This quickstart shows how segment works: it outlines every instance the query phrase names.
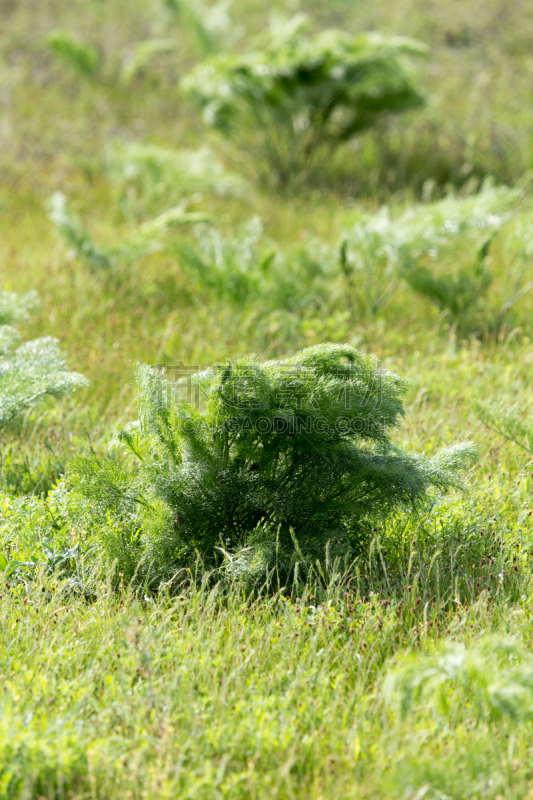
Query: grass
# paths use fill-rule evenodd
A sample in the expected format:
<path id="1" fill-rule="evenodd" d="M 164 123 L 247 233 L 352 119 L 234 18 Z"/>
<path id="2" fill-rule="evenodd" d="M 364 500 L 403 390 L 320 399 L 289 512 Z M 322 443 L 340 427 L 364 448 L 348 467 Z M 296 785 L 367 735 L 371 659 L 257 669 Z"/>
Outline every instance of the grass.
<path id="1" fill-rule="evenodd" d="M 48 492 L 77 451 L 104 453 L 112 424 L 134 418 L 133 361 L 204 364 L 254 351 L 261 358 L 281 357 L 322 341 L 350 342 L 411 380 L 406 422 L 395 438 L 400 447 L 433 453 L 441 446 L 469 438 L 478 444 L 480 459 L 468 477 L 468 494 L 444 498 L 427 517 L 399 516 L 377 527 L 371 551 L 351 571 L 332 565 L 328 579 L 251 602 L 234 588 L 215 587 L 187 574 L 177 596 L 142 597 L 124 586 L 116 593 L 86 552 L 79 566 L 90 589 L 87 598 L 67 589 L 57 576 L 37 573 L 27 587 L 0 576 L 0 798 L 269 798 L 521 798 L 533 796 L 530 718 L 513 714 L 513 698 L 498 716 L 479 694 L 479 685 L 501 683 L 530 708 L 532 499 L 530 455 L 482 425 L 474 406 L 490 397 L 513 397 L 526 411 L 533 397 L 531 295 L 523 297 L 496 330 L 459 335 L 448 317 L 404 282 L 375 314 L 339 276 L 301 281 L 292 307 L 266 307 L 259 296 L 238 305 L 207 290 L 179 258 L 179 246 L 195 244 L 193 228 L 171 229 L 160 238 L 164 249 L 103 273 L 71 254 L 49 218 L 48 199 L 61 190 L 97 247 L 112 248 L 135 238 L 142 224 L 177 204 L 216 218 L 218 233 L 229 240 L 255 215 L 263 221 L 262 248 L 285 256 L 285 273 L 300 279 L 294 250 L 336 254 L 347 229 L 386 202 L 397 219 L 417 201 L 443 196 L 452 187 L 466 197 L 487 177 L 527 189 L 522 204 L 494 239 L 486 262 L 493 278 L 482 313 L 496 314 L 512 291 L 513 274 L 525 285 L 531 278 L 530 142 L 533 9 L 521 2 L 467 0 L 457 9 L 439 0 L 422 6 L 418 2 L 300 3 L 316 30 L 329 25 L 413 36 L 429 44 L 432 57 L 417 76 L 430 101 L 426 110 L 389 122 L 340 151 L 328 169 L 297 195 L 267 186 L 267 165 L 249 161 L 235 143 L 226 144 L 207 131 L 179 93 L 178 79 L 202 58 L 207 42 L 163 3 L 20 1 L 0 0 L 0 163 L 5 177 L 0 193 L 0 285 L 15 291 L 38 290 L 41 308 L 20 327 L 24 336 L 57 335 L 70 367 L 90 377 L 92 387 L 22 419 L 2 439 L 0 453 L 0 542 L 14 556 L 26 561 L 40 544 L 40 530 L 16 521 L 13 496 Z M 241 181 L 219 193 L 206 176 L 178 191 L 160 181 L 146 185 L 117 176 L 109 162 L 122 143 L 188 151 L 207 146 L 228 174 Z M 488 663 L 478 679 L 448 676 L 440 706 L 429 694 L 413 702 L 404 716 L 399 706 L 407 650 L 420 671 L 435 667 L 448 640 Z M 60 17 L 62 28 L 100 52 L 99 66 L 91 80 L 81 79 L 46 44 Z M 235 48 L 259 42 L 271 10 L 290 14 L 297 5 L 234 0 Z M 138 42 L 168 36 L 178 44 L 146 61 L 122 84 L 123 64 L 132 64 Z M 456 237 L 438 258 L 442 274 L 474 263 L 475 253 Z M 518 649 L 511 659 L 505 648 L 511 640 Z"/>
<path id="2" fill-rule="evenodd" d="M 36 580 L 28 592 L 4 591 L 1 606 L 3 716 L 1 796 L 10 797 L 261 797 L 412 797 L 424 790 L 454 797 L 523 797 L 529 780 L 530 724 L 517 725 L 504 715 L 497 725 L 486 715 L 474 720 L 468 701 L 461 707 L 453 685 L 448 694 L 453 712 L 442 722 L 416 707 L 404 720 L 383 697 L 383 681 L 394 669 L 392 659 L 405 648 L 432 652 L 440 635 L 469 646 L 488 633 L 520 639 L 527 649 L 531 637 L 529 579 L 496 581 L 489 591 L 473 592 L 461 602 L 454 591 L 454 577 L 446 562 L 459 556 L 460 547 L 480 547 L 480 530 L 471 532 L 469 543 L 446 534 L 440 539 L 440 579 L 437 585 L 421 572 L 403 520 L 383 533 L 379 546 L 387 549 L 388 572 L 374 556 L 349 579 L 338 576 L 328 589 L 312 584 L 291 600 L 282 594 L 250 602 L 233 589 L 226 594 L 183 576 L 187 585 L 177 597 L 137 600 L 125 589 L 117 595 L 105 582 L 94 585 L 91 603 Z M 484 533 L 491 542 L 498 525 Z M 498 642 L 488 651 L 497 658 Z"/>

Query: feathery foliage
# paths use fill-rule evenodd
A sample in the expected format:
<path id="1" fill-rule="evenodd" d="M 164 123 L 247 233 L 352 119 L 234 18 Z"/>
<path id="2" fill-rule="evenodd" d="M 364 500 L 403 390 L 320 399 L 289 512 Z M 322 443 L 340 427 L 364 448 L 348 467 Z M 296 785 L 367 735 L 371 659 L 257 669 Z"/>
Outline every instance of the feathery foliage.
<path id="1" fill-rule="evenodd" d="M 404 658 L 402 664 L 389 672 L 384 683 L 384 694 L 398 709 L 403 717 L 420 709 L 430 710 L 443 722 L 452 719 L 460 706 L 468 702 L 471 713 L 481 720 L 488 717 L 492 722 L 506 718 L 515 723 L 531 720 L 533 713 L 533 660 L 530 654 L 518 641 L 499 637 L 486 637 L 471 647 L 451 642 L 443 642 L 434 654 L 424 657 L 417 655 Z"/>
<path id="2" fill-rule="evenodd" d="M 173 150 L 155 145 L 116 141 L 108 148 L 106 156 L 106 172 L 110 178 L 124 188 L 124 198 L 120 205 L 131 204 L 135 213 L 157 212 L 162 205 L 178 203 L 188 196 L 198 197 L 199 193 L 210 192 L 223 196 L 236 194 L 242 189 L 243 183 L 241 179 L 228 173 L 210 148 L 204 146 L 196 150 Z M 132 198 L 132 190 L 136 196 Z"/>
<path id="3" fill-rule="evenodd" d="M 421 106 L 424 100 L 407 76 L 403 62 L 406 57 L 419 57 L 427 54 L 427 48 L 419 42 L 401 37 L 387 39 L 376 34 L 361 34 L 355 38 L 341 31 L 327 30 L 313 37 L 306 37 L 303 32 L 304 18 L 300 15 L 278 31 L 265 49 L 238 55 L 223 55 L 200 65 L 185 79 L 183 86 L 187 94 L 203 111 L 205 121 L 265 161 L 283 184 L 308 172 L 313 158 L 322 158 L 337 146 L 371 127 L 384 114 L 398 113 Z"/>
<path id="4" fill-rule="evenodd" d="M 140 411 L 138 422 L 117 430 L 116 443 L 136 458 L 137 466 L 133 472 L 116 463 L 78 457 L 70 469 L 69 484 L 104 522 L 110 517 L 130 521 L 130 528 L 157 580 L 165 578 L 200 554 L 207 565 L 216 565 L 218 554 L 223 553 L 232 572 L 263 579 L 268 570 L 277 567 L 286 579 L 296 562 L 309 563 L 323 557 L 326 546 L 335 557 L 352 557 L 364 549 L 372 520 L 402 506 L 415 509 L 427 501 L 430 486 L 442 489 L 460 485 L 459 474 L 473 459 L 473 447 L 464 445 L 446 449 L 431 458 L 405 453 L 391 443 L 390 433 L 402 420 L 405 382 L 347 345 L 320 345 L 302 351 L 290 359 L 259 364 L 252 356 L 198 373 L 191 382 L 205 396 L 206 410 L 198 410 L 178 398 L 169 399 L 165 377 L 144 366 L 139 369 Z"/>
<path id="5" fill-rule="evenodd" d="M 508 219 L 522 197 L 517 189 L 487 186 L 479 194 L 469 197 L 450 196 L 441 201 L 412 207 L 396 218 L 392 218 L 386 206 L 378 214 L 360 217 L 346 233 L 340 248 L 340 262 L 354 298 L 362 312 L 370 311 L 373 315 L 381 310 L 404 280 L 448 314 L 454 322 L 468 324 L 464 314 L 481 300 L 493 280 L 487 265 L 487 258 L 494 237 Z M 465 266 L 457 266 L 456 244 L 459 238 L 467 260 Z"/>
<path id="6" fill-rule="evenodd" d="M 242 226 L 234 235 L 223 236 L 215 228 L 199 228 L 195 233 L 195 239 L 192 243 L 185 240 L 177 242 L 175 248 L 182 266 L 198 285 L 214 299 L 225 301 L 240 305 L 254 297 L 267 294 L 268 273 L 273 257 L 272 251 L 261 245 L 263 230 L 260 218 L 254 218 Z"/>
<path id="7" fill-rule="evenodd" d="M 262 48 L 273 9 L 296 7 L 295 0 L 270 4 L 233 0 L 230 25 L 214 23 L 210 12 L 223 10 L 224 0 L 79 1 L 69 3 L 4 0 L 1 4 L 0 129 L 2 261 L 0 289 L 38 289 L 46 308 L 30 329 L 8 299 L 1 313 L 28 339 L 47 334 L 59 336 L 65 352 L 76 354 L 76 369 L 94 378 L 94 391 L 78 393 L 81 403 L 50 402 L 18 418 L 0 434 L 0 554 L 0 674 L 0 799 L 108 800 L 171 797 L 253 800 L 423 800 L 430 798 L 532 800 L 531 648 L 533 519 L 531 454 L 475 422 L 472 402 L 495 397 L 524 423 L 531 418 L 532 267 L 531 182 L 532 150 L 533 4 L 500 0 L 420 3 L 416 0 L 326 3 L 304 0 L 297 7 L 311 14 L 312 34 L 323 29 L 403 31 L 431 44 L 432 67 L 419 76 L 431 107 L 395 117 L 384 114 L 374 127 L 337 148 L 325 169 L 309 177 L 317 192 L 266 193 L 251 180 L 244 196 L 223 195 L 199 174 L 196 186 L 166 162 L 152 174 L 135 158 L 135 175 L 101 173 L 101 154 L 115 138 L 179 149 L 212 146 L 216 135 L 183 100 L 177 80 L 207 52 L 226 50 L 230 36 L 241 36 L 238 53 Z M 157 593 L 127 582 L 141 563 L 139 579 L 147 575 L 148 549 L 177 538 L 175 508 L 159 497 L 136 455 L 105 454 L 106 429 L 134 417 L 134 386 L 124 384 L 125 365 L 136 360 L 210 364 L 222 355 L 256 352 L 262 362 L 322 341 L 358 343 L 414 382 L 405 399 L 406 423 L 389 438 L 403 450 L 431 454 L 475 431 L 482 457 L 465 497 L 450 492 L 419 512 L 402 508 L 361 521 L 362 536 L 372 526 L 372 540 L 346 570 L 336 555 L 349 549 L 330 536 L 330 561 L 321 547 L 317 566 L 310 541 L 298 531 L 255 529 L 240 548 L 217 540 L 211 562 L 221 564 L 222 581 L 194 567 Z M 66 258 L 39 204 L 52 185 L 64 191 L 96 248 L 119 268 L 97 274 Z M 110 91 L 81 76 L 42 42 L 59 23 L 98 49 L 102 62 L 95 75 Z M 429 677 L 403 717 L 384 703 L 382 674 L 402 664 L 405 648 L 421 663 L 412 665 L 413 682 L 434 669 L 440 674 L 432 687 Z M 478 190 L 487 171 L 504 184 L 520 184 L 525 199 L 507 223 L 504 202 L 493 201 L 494 224 L 472 227 Z M 258 577 L 277 565 L 281 581 L 293 558 L 307 564 L 284 591 L 247 599 L 234 575 Z M 54 486 L 73 452 L 92 452 L 94 498 Z M 244 222 L 256 216 L 265 223 L 246 268 L 245 291 L 231 294 L 239 264 L 230 254 Z M 167 250 L 144 259 L 139 269 L 129 270 L 113 249 L 135 238 L 144 222 Z M 414 244 L 398 252 L 395 240 L 374 232 L 376 204 L 384 202 Z M 170 233 L 184 201 L 218 219 L 217 237 L 205 228 Z M 342 228 L 369 222 L 368 240 L 347 244 L 349 283 L 339 259 Z M 448 195 L 453 186 L 467 199 L 451 198 L 448 230 L 431 200 Z M 218 157 L 242 172 L 246 154 L 222 142 Z M 175 255 L 183 240 L 206 265 L 202 272 Z M 294 181 L 296 187 L 331 151 L 324 143 Z M 425 205 L 413 209 L 421 235 L 411 236 L 405 207 L 422 196 Z M 488 632 L 521 643 L 512 653 L 484 640 Z M 479 329 L 505 311 L 499 334 L 480 338 Z M 477 337 L 453 344 L 454 316 Z M 177 44 L 175 51 L 144 58 L 165 37 Z M 120 64 L 138 57 L 130 83 L 120 81 Z M 455 230 L 453 203 L 458 203 L 466 223 Z M 496 694 L 508 700 L 512 714 L 495 709 Z M 485 275 L 494 279 L 484 292 L 474 282 Z M 532 440 L 505 429 L 530 449 Z M 399 681 L 392 705 L 404 696 Z M 481 266 L 477 254 L 491 241 Z"/>
<path id="8" fill-rule="evenodd" d="M 490 237 L 481 247 L 473 264 L 464 267 L 451 274 L 441 270 L 439 274 L 423 266 L 416 266 L 406 272 L 406 279 L 413 289 L 426 297 L 448 316 L 460 333 L 468 333 L 476 324 L 475 311 L 483 302 L 493 279 L 486 263 L 493 237 Z"/>
<path id="9" fill-rule="evenodd" d="M 475 409 L 480 420 L 491 430 L 517 445 L 533 456 L 533 417 L 530 405 L 526 406 L 517 404 L 510 396 L 494 398 L 484 402 L 475 403 Z"/>
<path id="10" fill-rule="evenodd" d="M 51 220 L 56 226 L 59 233 L 74 255 L 81 258 L 95 271 L 111 269 L 112 264 L 112 256 L 108 248 L 96 246 L 79 217 L 68 209 L 65 194 L 56 191 L 51 197 L 49 203 Z"/>
<path id="11" fill-rule="evenodd" d="M 26 319 L 31 311 L 35 309 L 38 305 L 38 296 L 35 291 L 31 291 L 21 294 L 4 290 L 0 292 L 0 325 L 2 326 Z"/>
<path id="12" fill-rule="evenodd" d="M 334 295 L 339 271 L 335 252 L 323 242 L 315 239 L 304 246 L 294 246 L 283 251 L 265 237 L 261 220 L 256 216 L 230 234 L 221 233 L 213 227 L 200 226 L 194 230 L 194 237 L 175 239 L 171 246 L 176 255 L 185 274 L 200 291 L 201 302 L 207 298 L 216 303 L 230 303 L 239 309 L 250 308 L 259 300 L 263 312 L 301 312 L 306 309 L 319 310 L 327 307 Z"/>
<path id="13" fill-rule="evenodd" d="M 91 270 L 96 273 L 110 271 L 122 263 L 132 266 L 139 259 L 163 249 L 163 245 L 156 237 L 165 233 L 170 227 L 211 222 L 211 216 L 201 213 L 187 212 L 184 204 L 170 208 L 139 226 L 128 239 L 118 244 L 96 244 L 83 224 L 79 216 L 68 209 L 65 196 L 60 192 L 55 192 L 50 199 L 50 217 L 64 241 L 69 245 L 72 254 L 86 263 Z"/>
<path id="14" fill-rule="evenodd" d="M 80 387 L 88 385 L 88 381 L 80 374 L 68 371 L 66 363 L 59 350 L 57 341 L 51 337 L 44 337 L 23 343 L 19 334 L 13 327 L 0 323 L 0 430 L 25 411 L 37 405 L 48 396 L 61 397 Z M 26 313 L 29 308 L 34 306 L 36 299 L 34 293 L 22 295 L 18 303 L 16 294 L 3 292 L 0 296 L 0 322 L 19 318 Z"/>

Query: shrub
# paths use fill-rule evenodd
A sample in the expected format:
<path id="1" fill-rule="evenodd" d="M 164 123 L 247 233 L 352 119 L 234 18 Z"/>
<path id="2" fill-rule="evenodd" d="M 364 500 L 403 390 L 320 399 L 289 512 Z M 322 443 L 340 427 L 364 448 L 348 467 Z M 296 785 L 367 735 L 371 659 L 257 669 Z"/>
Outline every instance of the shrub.
<path id="1" fill-rule="evenodd" d="M 59 397 L 68 394 L 77 388 L 88 385 L 88 381 L 80 374 L 68 371 L 66 363 L 59 350 L 57 342 L 54 338 L 46 337 L 23 343 L 17 331 L 9 325 L 0 324 L 0 431 L 16 417 L 28 409 L 33 408 L 48 396 Z M 14 293 L 0 293 L 0 323 L 8 319 L 13 320 L 19 318 L 35 303 L 35 297 L 33 293 L 20 296 L 20 302 Z"/>
<path id="2" fill-rule="evenodd" d="M 129 238 L 119 244 L 96 244 L 89 234 L 80 217 L 68 209 L 65 195 L 56 191 L 50 198 L 50 218 L 55 225 L 61 237 L 69 247 L 72 255 L 86 263 L 90 270 L 96 273 L 101 273 L 116 269 L 119 264 L 126 263 L 131 266 L 138 260 L 162 249 L 164 245 L 156 238 L 172 226 L 194 224 L 200 222 L 205 223 L 211 219 L 203 213 L 188 212 L 181 206 L 170 208 L 139 226 Z"/>
<path id="3" fill-rule="evenodd" d="M 425 296 L 466 332 L 470 329 L 472 320 L 465 314 L 481 304 L 492 281 L 492 275 L 487 265 L 487 257 L 494 237 L 508 219 L 522 197 L 519 191 L 505 187 L 486 187 L 479 194 L 468 197 L 451 196 L 441 201 L 414 207 L 393 219 L 386 207 L 374 216 L 360 217 L 346 233 L 340 248 L 340 262 L 354 300 L 362 313 L 377 314 L 392 296 L 402 280 L 406 280 L 414 290 Z M 472 324 L 479 324 L 476 317 Z"/>
<path id="4" fill-rule="evenodd" d="M 14 322 L 26 319 L 31 311 L 35 309 L 38 304 L 38 297 L 36 291 L 31 291 L 21 294 L 5 290 L 0 292 L 0 326 L 9 325 Z"/>
<path id="5" fill-rule="evenodd" d="M 530 404 L 516 403 L 512 397 L 491 398 L 486 401 L 476 403 L 475 409 L 479 418 L 486 427 L 513 443 L 531 455 L 533 455 L 533 419 Z"/>
<path id="6" fill-rule="evenodd" d="M 403 416 L 404 381 L 347 345 L 321 345 L 303 350 L 290 359 L 259 364 L 253 356 L 198 373 L 192 380 L 205 397 L 205 411 L 178 400 L 169 403 L 164 377 L 143 366 L 139 370 L 140 420 L 117 431 L 115 442 L 136 458 L 135 470 L 89 458 L 75 459 L 68 478 L 75 494 L 97 515 L 109 543 L 109 519 L 123 519 L 122 535 L 132 543 L 141 542 L 143 556 L 154 580 L 166 579 L 200 555 L 207 567 L 218 564 L 223 553 L 228 570 L 255 579 L 264 578 L 267 571 L 276 567 L 286 579 L 297 561 L 303 566 L 323 557 L 327 545 L 331 557 L 351 557 L 364 550 L 373 520 L 400 506 L 415 508 L 427 502 L 430 486 L 442 489 L 459 485 L 459 473 L 473 457 L 472 447 L 465 445 L 449 448 L 431 458 L 405 453 L 393 445 L 390 436 Z"/>
<path id="7" fill-rule="evenodd" d="M 389 672 L 384 683 L 384 694 L 397 707 L 402 717 L 423 707 L 425 713 L 431 712 L 433 717 L 442 722 L 454 720 L 459 709 L 468 708 L 471 715 L 478 721 L 488 719 L 494 722 L 509 721 L 516 724 L 531 719 L 533 703 L 533 661 L 529 653 L 518 641 L 499 637 L 486 637 L 467 648 L 464 644 L 448 641 L 443 642 L 435 653 L 426 656 L 410 655 Z"/>
<path id="8" fill-rule="evenodd" d="M 407 56 L 419 57 L 428 51 L 421 43 L 405 38 L 388 39 L 375 34 L 364 34 L 354 37 L 340 31 L 329 30 L 309 38 L 303 35 L 301 25 L 290 25 L 277 35 L 264 50 L 246 53 L 242 56 L 224 55 L 201 64 L 185 79 L 184 88 L 188 96 L 203 109 L 205 121 L 243 146 L 256 158 L 260 158 L 282 184 L 288 184 L 293 178 L 302 179 L 332 154 L 333 149 L 369 128 L 384 114 L 398 113 L 423 105 L 423 99 L 407 76 L 403 62 Z"/>
<path id="9" fill-rule="evenodd" d="M 413 289 L 430 300 L 452 323 L 460 335 L 469 333 L 483 325 L 482 308 L 489 288 L 493 280 L 493 276 L 487 266 L 487 259 L 492 241 L 492 236 L 481 247 L 474 262 L 453 272 L 442 270 L 438 273 L 423 266 L 415 266 L 408 270 L 405 275 L 407 281 Z"/>
<path id="10" fill-rule="evenodd" d="M 304 247 L 292 247 L 282 251 L 265 239 L 260 218 L 256 217 L 244 224 L 232 234 L 224 234 L 212 227 L 197 227 L 194 232 L 194 239 L 180 239 L 175 241 L 175 251 L 186 274 L 202 292 L 202 302 L 208 296 L 211 301 L 230 303 L 238 308 L 250 307 L 253 301 L 260 301 L 263 317 L 265 311 L 300 311 L 306 308 L 321 309 L 329 303 L 334 290 L 334 281 L 338 274 L 335 255 L 328 246 L 317 240 Z"/>
<path id="11" fill-rule="evenodd" d="M 158 212 L 162 204 L 177 203 L 187 196 L 196 196 L 200 193 L 209 192 L 224 196 L 236 194 L 242 189 L 242 181 L 234 175 L 228 174 L 209 148 L 203 147 L 197 150 L 173 150 L 153 145 L 119 142 L 115 142 L 106 155 L 106 171 L 111 179 L 127 189 L 120 204 L 132 203 L 132 190 L 137 194 L 133 199 L 134 211 Z"/>
<path id="12" fill-rule="evenodd" d="M 214 228 L 201 228 L 196 231 L 194 242 L 181 241 L 177 243 L 177 252 L 182 266 L 197 285 L 214 299 L 241 305 L 264 289 L 262 285 L 267 277 L 266 273 L 271 262 L 271 251 L 260 246 L 263 230 L 260 218 L 254 218 L 240 228 L 234 235 L 223 236 Z"/>

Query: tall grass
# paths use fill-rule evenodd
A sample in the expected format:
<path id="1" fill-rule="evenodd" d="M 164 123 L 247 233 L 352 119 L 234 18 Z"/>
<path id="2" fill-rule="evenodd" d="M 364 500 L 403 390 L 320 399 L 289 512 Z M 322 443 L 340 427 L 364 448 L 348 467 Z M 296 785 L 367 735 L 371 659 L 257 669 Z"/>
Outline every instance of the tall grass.
<path id="1" fill-rule="evenodd" d="M 404 646 L 432 650 L 434 637 L 447 637 L 458 643 L 448 653 L 466 653 L 481 630 L 492 630 L 505 637 L 527 637 L 529 600 L 524 594 L 511 605 L 505 582 L 498 585 L 496 598 L 482 592 L 471 604 L 456 597 L 448 564 L 456 548 L 452 539 L 433 551 L 431 568 L 441 568 L 440 583 L 427 591 L 422 566 L 415 559 L 402 581 L 382 572 L 384 539 L 376 540 L 373 576 L 364 589 L 332 568 L 327 589 L 321 582 L 307 584 L 291 597 L 283 593 L 246 600 L 238 591 L 209 586 L 193 575 L 183 575 L 181 592 L 175 599 L 134 597 L 125 586 L 117 596 L 108 583 L 85 577 L 91 587 L 90 602 L 48 579 L 36 580 L 26 592 L 5 586 L 0 607 L 4 694 L 0 753 L 1 797 L 184 797 L 376 797 L 414 797 L 424 788 L 457 797 L 519 796 L 528 784 L 529 722 L 519 725 L 504 709 L 495 729 L 490 708 L 470 709 L 468 684 L 464 701 L 450 693 L 450 707 L 440 726 L 423 706 L 399 717 L 393 711 L 396 696 L 406 679 L 387 661 Z M 498 642 L 483 649 L 474 681 L 494 674 Z M 514 677 L 502 668 L 497 677 L 502 698 L 521 679 L 527 693 L 526 674 L 517 661 Z M 433 661 L 412 662 L 412 670 L 428 670 Z M 384 696 L 381 682 L 392 668 Z M 457 769 L 448 770 L 453 757 Z"/>

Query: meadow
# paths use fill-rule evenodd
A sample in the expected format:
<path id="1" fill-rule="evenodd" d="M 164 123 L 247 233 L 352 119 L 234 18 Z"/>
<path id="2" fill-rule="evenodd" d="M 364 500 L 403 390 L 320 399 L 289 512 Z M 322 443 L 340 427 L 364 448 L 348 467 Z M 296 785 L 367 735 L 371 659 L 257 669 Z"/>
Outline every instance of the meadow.
<path id="1" fill-rule="evenodd" d="M 0 344 L 0 798 L 313 798 L 477 798 L 485 800 L 532 797 L 533 663 L 531 644 L 533 326 L 531 104 L 533 8 L 520 0 L 461 3 L 366 0 L 207 3 L 76 0 L 0 0 L 0 323 L 14 324 L 23 340 L 55 336 L 69 369 L 86 377 L 73 394 L 26 407 L 4 426 L 9 345 Z M 389 432 L 396 451 L 431 458 L 443 448 L 465 441 L 475 446 L 478 459 L 463 465 L 462 490 L 430 491 L 425 504 L 397 504 L 388 514 L 366 513 L 364 546 L 346 558 L 328 542 L 300 574 L 292 565 L 252 588 L 239 579 L 236 554 L 218 540 L 219 561 L 192 559 L 156 585 L 138 577 L 138 517 L 105 499 L 119 484 L 132 500 L 131 461 L 110 448 L 119 425 L 127 442 L 140 405 L 135 363 L 209 365 L 254 353 L 262 364 L 325 343 L 348 346 L 408 381 L 402 424 Z M 303 123 L 286 147 L 256 126 L 218 129 L 182 89 L 186 76 L 217 54 L 260 52 L 301 24 L 310 38 L 328 29 L 409 37 L 425 46 L 423 55 L 405 59 L 407 80 L 425 100 L 399 114 L 385 114 L 332 149 L 325 137 L 315 145 Z M 76 495 L 91 459 L 119 475 L 114 484 L 94 483 L 103 498 Z M 27 299 L 28 312 L 9 317 L 10 292 Z"/>

